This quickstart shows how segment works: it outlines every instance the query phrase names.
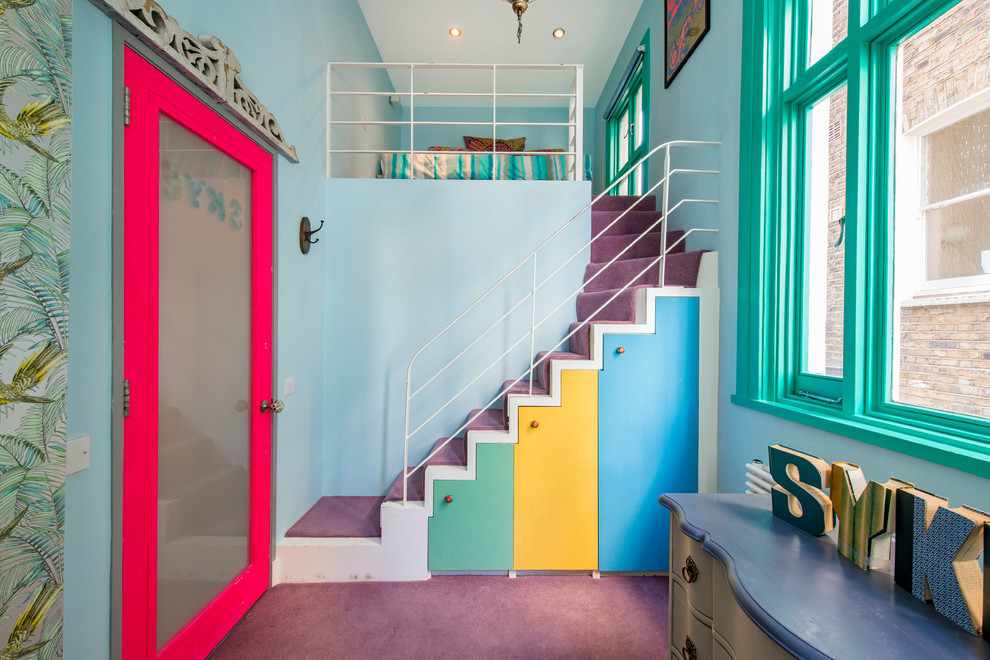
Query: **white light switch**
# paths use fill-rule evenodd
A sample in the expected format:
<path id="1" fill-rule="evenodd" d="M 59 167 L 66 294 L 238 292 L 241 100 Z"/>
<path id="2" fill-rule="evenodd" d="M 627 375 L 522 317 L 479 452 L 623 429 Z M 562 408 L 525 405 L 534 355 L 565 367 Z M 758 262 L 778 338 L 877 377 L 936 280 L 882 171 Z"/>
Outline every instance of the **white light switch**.
<path id="1" fill-rule="evenodd" d="M 83 436 L 68 441 L 66 445 L 66 474 L 70 474 L 90 468 L 90 436 Z"/>
<path id="2" fill-rule="evenodd" d="M 284 384 L 284 395 L 287 396 L 294 394 L 294 377 L 290 377 L 285 379 Z"/>

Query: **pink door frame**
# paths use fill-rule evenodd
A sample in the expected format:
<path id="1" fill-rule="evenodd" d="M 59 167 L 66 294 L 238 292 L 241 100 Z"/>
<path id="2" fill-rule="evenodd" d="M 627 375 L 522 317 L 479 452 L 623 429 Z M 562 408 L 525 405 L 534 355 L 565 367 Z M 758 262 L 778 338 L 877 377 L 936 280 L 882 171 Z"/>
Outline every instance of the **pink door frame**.
<path id="1" fill-rule="evenodd" d="M 122 559 L 123 586 L 122 601 L 123 658 L 205 658 L 270 585 L 271 415 L 262 413 L 258 404 L 272 395 L 272 156 L 128 47 L 125 51 L 125 84 L 130 90 L 131 123 L 125 127 L 124 152 L 124 274 L 124 377 L 131 385 L 130 412 L 124 420 Z M 158 326 L 159 116 L 163 113 L 252 170 L 252 373 L 249 566 L 201 613 L 160 651 L 156 653 L 158 426 Z"/>

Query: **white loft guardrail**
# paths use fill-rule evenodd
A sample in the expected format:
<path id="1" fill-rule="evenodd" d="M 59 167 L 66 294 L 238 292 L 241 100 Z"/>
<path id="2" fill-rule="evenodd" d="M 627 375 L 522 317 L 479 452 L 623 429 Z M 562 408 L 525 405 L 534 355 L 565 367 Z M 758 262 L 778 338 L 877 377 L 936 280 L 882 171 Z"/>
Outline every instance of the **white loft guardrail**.
<path id="1" fill-rule="evenodd" d="M 437 154 L 433 151 L 415 149 L 416 127 L 437 126 L 448 127 L 480 127 L 489 129 L 494 143 L 500 127 L 568 128 L 567 150 L 555 154 L 566 158 L 567 180 L 584 180 L 583 65 L 551 64 L 486 64 L 418 63 L 332 62 L 327 65 L 327 110 L 328 144 L 327 177 L 332 177 L 333 159 L 334 154 L 356 154 L 407 153 L 411 159 L 414 154 Z M 333 148 L 333 126 L 387 126 L 407 127 L 409 132 L 409 149 L 379 149 Z M 334 118 L 332 109 L 334 97 L 379 97 L 408 99 L 409 120 L 373 120 L 346 118 Z M 416 99 L 439 99 L 491 100 L 492 121 L 419 121 L 415 119 Z M 478 70 L 491 72 L 491 92 L 417 91 L 416 72 L 427 70 Z M 333 69 L 361 69 L 408 70 L 409 91 L 368 90 L 334 90 Z M 498 121 L 498 109 L 511 106 L 499 105 L 499 99 L 556 99 L 567 103 L 567 122 L 513 121 Z M 500 91 L 499 73 L 513 71 L 557 71 L 572 72 L 569 92 L 540 92 Z M 525 151 L 492 151 L 490 157 L 533 154 Z M 473 156 L 484 156 L 487 152 L 476 152 Z"/>
<path id="2" fill-rule="evenodd" d="M 659 229 L 662 241 L 660 254 L 587 317 L 594 318 L 641 277 L 659 264 L 659 287 L 663 287 L 666 256 L 692 233 L 719 231 L 711 228 L 690 228 L 672 244 L 667 245 L 667 227 L 670 214 L 689 204 L 718 204 L 718 199 L 683 198 L 671 205 L 669 182 L 672 176 L 686 174 L 719 175 L 719 170 L 671 168 L 671 147 L 718 147 L 721 142 L 680 140 L 666 143 L 654 148 L 588 204 L 567 221 L 414 354 L 407 369 L 403 461 L 403 505 L 408 501 L 408 479 L 422 468 L 452 440 L 464 433 L 469 426 L 527 376 L 531 395 L 537 368 L 555 351 L 566 344 L 580 328 L 569 333 L 547 352 L 543 358 L 536 359 L 535 332 L 583 290 L 585 286 L 603 273 L 637 243 L 650 233 Z M 645 197 L 653 194 L 662 186 L 662 215 L 594 275 L 576 289 L 550 312 L 538 320 L 536 316 L 537 292 L 572 261 L 603 236 Z M 555 238 L 603 197 L 607 195 L 662 150 L 664 176 L 604 228 L 541 281 L 537 282 L 537 257 Z M 528 301 L 531 305 L 529 330 L 525 333 L 459 391 L 444 402 L 414 429 L 410 430 L 412 401 L 487 335 Z M 487 373 L 501 362 L 526 339 L 530 340 L 530 367 L 506 386 L 444 441 L 433 449 L 420 463 L 409 468 L 409 441 Z M 532 283 L 529 292 L 506 310 L 504 314 L 414 391 L 412 387 L 413 365 L 426 349 L 435 344 L 473 310 L 486 300 L 505 282 L 528 263 L 532 263 Z"/>

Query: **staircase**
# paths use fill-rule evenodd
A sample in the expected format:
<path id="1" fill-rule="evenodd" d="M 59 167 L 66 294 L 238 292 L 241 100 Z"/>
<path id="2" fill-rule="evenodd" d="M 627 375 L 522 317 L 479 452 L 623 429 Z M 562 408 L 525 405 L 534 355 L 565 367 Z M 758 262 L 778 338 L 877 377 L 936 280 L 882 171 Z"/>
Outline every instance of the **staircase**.
<path id="1" fill-rule="evenodd" d="M 407 467 L 383 497 L 323 497 L 289 532 L 278 548 L 274 569 L 274 582 L 428 579 L 428 564 L 436 562 L 428 534 L 435 507 L 451 503 L 452 497 L 435 497 L 436 482 L 475 481 L 483 467 L 478 455 L 494 456 L 492 445 L 508 445 L 507 450 L 523 440 L 520 406 L 530 411 L 538 407 L 561 407 L 563 372 L 602 370 L 605 335 L 652 335 L 658 330 L 654 301 L 659 297 L 699 297 L 705 331 L 700 340 L 702 390 L 713 396 L 702 395 L 698 432 L 701 449 L 714 455 L 714 363 L 717 302 L 715 253 L 686 250 L 687 231 L 664 231 L 663 212 L 657 210 L 657 197 L 601 196 L 591 207 L 590 262 L 586 265 L 583 290 L 576 295 L 576 320 L 556 348 L 536 354 L 531 371 L 535 379 L 522 378 L 505 382 L 490 408 L 473 410 L 452 438 L 439 438 L 420 466 Z M 713 468 L 703 467 L 696 485 L 703 490 L 714 488 Z M 504 543 L 505 526 L 482 545 Z M 464 570 L 485 570 L 487 566 L 479 565 Z M 511 498 L 503 486 L 501 493 Z"/>

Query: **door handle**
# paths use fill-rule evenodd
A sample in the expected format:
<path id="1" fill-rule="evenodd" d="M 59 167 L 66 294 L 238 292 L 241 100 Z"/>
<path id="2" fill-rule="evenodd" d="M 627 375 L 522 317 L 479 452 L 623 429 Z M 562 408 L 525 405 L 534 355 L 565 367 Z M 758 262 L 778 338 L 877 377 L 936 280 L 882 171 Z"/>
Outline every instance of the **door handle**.
<path id="1" fill-rule="evenodd" d="M 279 413 L 283 410 L 284 406 L 283 402 L 274 398 L 270 404 L 268 400 L 263 400 L 260 406 L 260 411 L 264 413 L 269 411 L 275 414 Z"/>

